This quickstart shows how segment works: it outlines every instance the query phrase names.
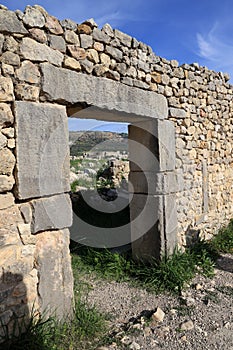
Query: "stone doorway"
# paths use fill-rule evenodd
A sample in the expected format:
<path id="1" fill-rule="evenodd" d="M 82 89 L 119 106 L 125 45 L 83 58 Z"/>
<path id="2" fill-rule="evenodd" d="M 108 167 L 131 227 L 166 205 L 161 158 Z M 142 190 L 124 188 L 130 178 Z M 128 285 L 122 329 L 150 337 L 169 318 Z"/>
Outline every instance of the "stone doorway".
<path id="1" fill-rule="evenodd" d="M 41 66 L 43 77 L 42 89 L 47 103 L 15 102 L 15 106 L 17 141 L 17 184 L 16 189 L 17 197 L 22 200 L 35 198 L 34 223 L 32 227 L 33 233 L 49 229 L 59 229 L 71 226 L 71 208 L 68 197 L 69 187 L 69 157 L 67 116 L 74 116 L 77 112 L 79 118 L 93 118 L 108 121 L 125 122 L 130 123 L 129 129 L 130 177 L 131 186 L 128 191 L 133 195 L 130 204 L 130 238 L 134 256 L 148 259 L 151 255 L 159 259 L 163 254 L 171 252 L 174 248 L 176 243 L 176 231 L 177 227 L 175 197 L 176 188 L 175 167 L 175 130 L 172 122 L 167 120 L 168 109 L 165 97 L 152 92 L 130 87 L 120 83 L 104 78 L 95 77 L 55 67 L 44 62 Z M 43 212 L 45 219 L 40 220 Z"/>

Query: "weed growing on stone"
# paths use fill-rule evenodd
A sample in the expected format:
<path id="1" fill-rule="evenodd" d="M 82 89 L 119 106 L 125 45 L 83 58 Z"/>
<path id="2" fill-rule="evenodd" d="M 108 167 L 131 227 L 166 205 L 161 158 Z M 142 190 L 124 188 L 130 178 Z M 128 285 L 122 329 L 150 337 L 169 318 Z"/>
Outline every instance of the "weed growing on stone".
<path id="1" fill-rule="evenodd" d="M 212 238 L 211 243 L 212 248 L 218 251 L 218 252 L 227 253 L 233 253 L 233 219 L 232 219 L 229 224 L 229 225 L 221 229 L 220 230 L 217 235 L 216 235 Z"/>
<path id="2" fill-rule="evenodd" d="M 106 322 L 107 317 L 98 311 L 95 306 L 90 306 L 87 302 L 83 292 L 87 289 L 87 285 L 83 284 L 79 290 L 77 290 L 78 282 L 76 278 L 75 285 L 75 310 L 73 319 L 60 323 L 53 317 L 39 317 L 33 314 L 30 318 L 29 322 L 21 322 L 20 324 L 18 320 L 15 321 L 13 336 L 9 337 L 7 332 L 3 338 L 4 342 L 0 344 L 0 350 L 74 350 L 87 350 L 95 349 L 97 340 L 103 338 L 107 329 Z"/>

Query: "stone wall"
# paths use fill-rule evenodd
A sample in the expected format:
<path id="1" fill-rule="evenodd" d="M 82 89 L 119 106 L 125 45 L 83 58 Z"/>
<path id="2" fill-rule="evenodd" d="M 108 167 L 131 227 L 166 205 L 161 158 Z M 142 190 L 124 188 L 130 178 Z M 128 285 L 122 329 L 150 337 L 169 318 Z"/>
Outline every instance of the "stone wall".
<path id="1" fill-rule="evenodd" d="M 174 147 L 166 131 L 160 132 L 159 153 L 161 161 L 167 165 L 156 170 L 160 173 L 155 177 L 152 173 L 152 181 L 156 182 L 152 200 L 157 194 L 157 184 L 161 184 L 156 201 L 161 209 L 170 208 L 176 201 L 179 245 L 185 245 L 189 238 L 200 233 L 206 237 L 214 233 L 232 217 L 233 178 L 232 157 L 232 86 L 227 83 L 229 79 L 227 74 L 213 72 L 196 64 L 179 66 L 176 60 L 169 61 L 154 54 L 149 46 L 117 30 L 113 30 L 108 23 L 100 30 L 92 19 L 80 24 L 70 20 L 59 21 L 39 6 L 27 7 L 24 13 L 20 11 L 12 12 L 1 6 L 0 11 L 0 283 L 0 316 L 2 324 L 12 330 L 14 317 L 28 317 L 31 310 L 42 312 L 48 307 L 57 312 L 58 318 L 72 313 L 72 276 L 70 264 L 68 229 L 72 221 L 69 195 L 69 159 L 67 113 L 89 106 L 97 106 L 96 118 L 111 120 L 109 116 L 105 117 L 105 108 L 117 121 L 142 122 L 144 117 L 161 119 L 161 129 L 175 130 L 175 159 L 172 154 Z M 132 174 L 136 178 L 141 174 Z"/>

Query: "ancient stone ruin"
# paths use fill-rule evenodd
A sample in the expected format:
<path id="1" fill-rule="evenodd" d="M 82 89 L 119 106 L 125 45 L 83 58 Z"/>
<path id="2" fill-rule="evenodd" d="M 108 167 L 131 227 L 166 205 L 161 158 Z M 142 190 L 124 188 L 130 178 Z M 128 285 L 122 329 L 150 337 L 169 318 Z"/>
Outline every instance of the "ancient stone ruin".
<path id="1" fill-rule="evenodd" d="M 79 25 L 71 20 L 59 21 L 39 6 L 28 6 L 23 13 L 19 11 L 11 12 L 1 5 L 0 12 L 0 249 L 0 323 L 11 332 L 15 318 L 28 317 L 31 310 L 42 312 L 48 309 L 60 318 L 72 313 L 73 301 L 72 276 L 69 249 L 69 228 L 72 223 L 72 214 L 69 192 L 69 156 L 67 116 L 129 122 L 130 191 L 132 195 L 130 232 L 134 256 L 147 258 L 151 256 L 158 258 L 172 251 L 176 245 L 183 246 L 197 235 L 207 238 L 216 231 L 232 217 L 233 178 L 232 157 L 232 108 L 233 87 L 226 82 L 230 79 L 227 74 L 217 73 L 195 64 L 179 66 L 176 60 L 169 61 L 155 55 L 150 47 L 106 24 L 101 30 L 92 19 Z"/>

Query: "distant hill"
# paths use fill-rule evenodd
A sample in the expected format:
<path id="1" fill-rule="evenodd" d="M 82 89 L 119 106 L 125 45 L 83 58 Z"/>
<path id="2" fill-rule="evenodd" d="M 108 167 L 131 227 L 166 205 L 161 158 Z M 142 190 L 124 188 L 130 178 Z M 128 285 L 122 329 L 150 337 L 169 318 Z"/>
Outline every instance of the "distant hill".
<path id="1" fill-rule="evenodd" d="M 70 154 L 73 156 L 79 156 L 83 154 L 88 152 L 94 148 L 96 152 L 97 151 L 128 151 L 128 136 L 126 133 L 122 133 L 99 131 L 70 131 L 69 136 Z"/>

